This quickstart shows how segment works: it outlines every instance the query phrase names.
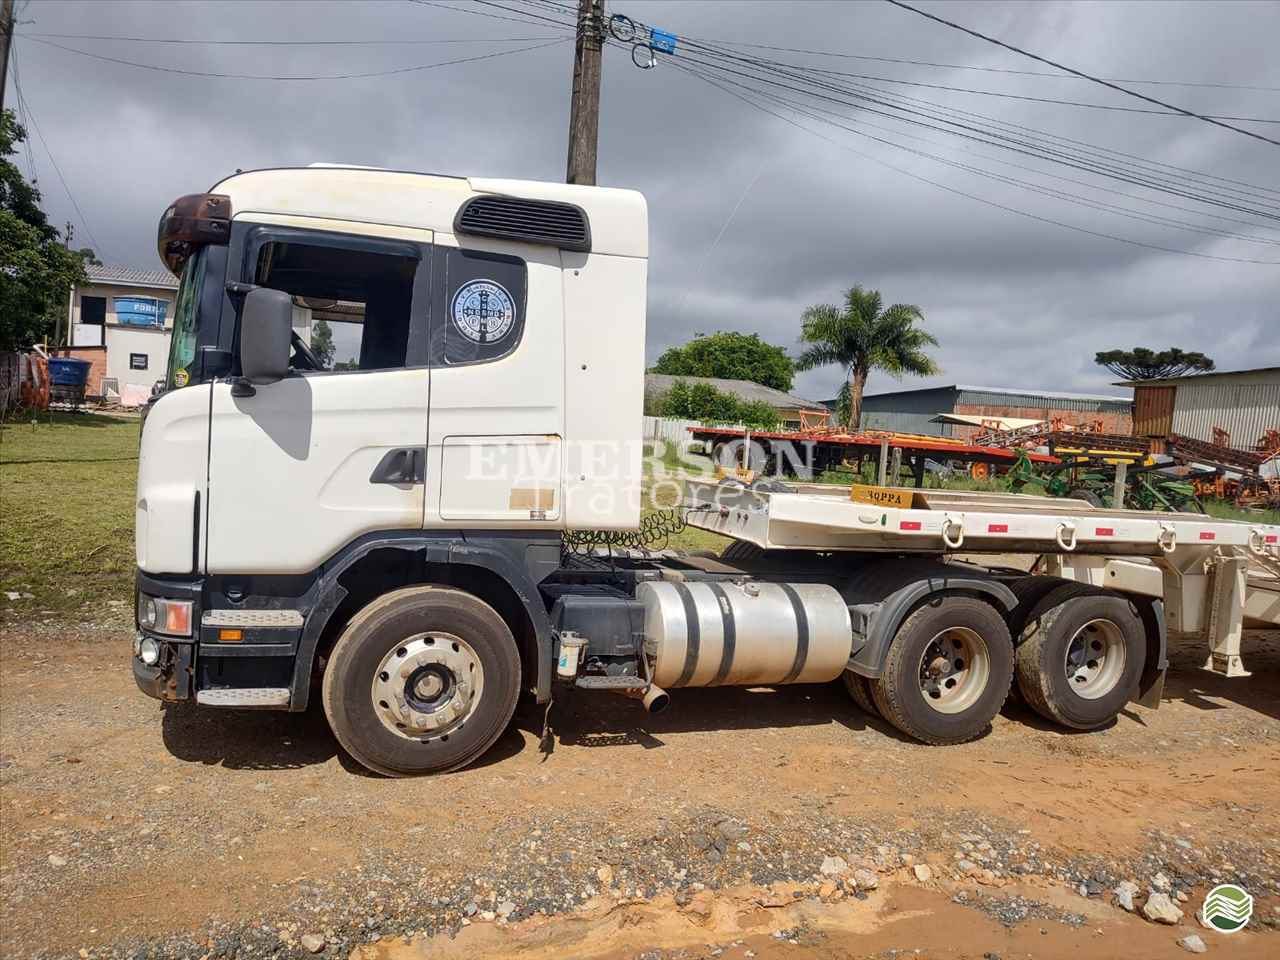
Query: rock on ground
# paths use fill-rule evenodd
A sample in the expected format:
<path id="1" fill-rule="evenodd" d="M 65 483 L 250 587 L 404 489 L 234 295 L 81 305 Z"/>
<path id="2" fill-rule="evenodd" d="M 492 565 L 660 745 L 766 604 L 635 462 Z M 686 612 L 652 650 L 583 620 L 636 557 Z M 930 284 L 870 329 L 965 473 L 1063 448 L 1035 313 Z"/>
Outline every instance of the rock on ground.
<path id="1" fill-rule="evenodd" d="M 1136 883 L 1129 880 L 1124 880 L 1113 891 L 1117 904 L 1130 913 L 1136 912 L 1137 908 L 1135 904 L 1134 897 L 1138 894 L 1140 889 Z"/>
<path id="2" fill-rule="evenodd" d="M 1193 953 L 1203 953 L 1207 952 L 1207 947 L 1201 937 L 1194 934 L 1192 934 L 1177 940 L 1178 945 Z"/>
<path id="3" fill-rule="evenodd" d="M 320 952 L 325 949 L 326 943 L 324 937 L 313 933 L 302 935 L 299 941 L 302 947 L 310 953 L 315 954 Z"/>
<path id="4" fill-rule="evenodd" d="M 1183 917 L 1183 912 L 1171 899 L 1167 893 L 1153 893 L 1147 900 L 1142 909 L 1143 915 L 1153 922 L 1168 924 L 1177 924 Z"/>

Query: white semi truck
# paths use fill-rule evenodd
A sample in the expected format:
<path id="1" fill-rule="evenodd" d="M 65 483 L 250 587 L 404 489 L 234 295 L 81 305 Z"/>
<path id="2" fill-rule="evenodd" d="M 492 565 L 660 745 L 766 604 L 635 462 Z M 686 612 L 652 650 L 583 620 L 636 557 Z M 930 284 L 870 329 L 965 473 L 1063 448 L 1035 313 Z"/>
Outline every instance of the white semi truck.
<path id="1" fill-rule="evenodd" d="M 150 404 L 142 431 L 137 497 L 137 629 L 132 670 L 142 691 L 165 701 L 303 711 L 318 698 L 339 741 L 360 763 L 391 776 L 451 770 L 478 758 L 505 729 L 522 690 L 545 704 L 560 685 L 627 693 L 660 710 L 675 687 L 844 680 L 857 703 L 928 744 L 957 743 L 982 734 L 1015 685 L 1038 712 L 1071 728 L 1105 725 L 1130 699 L 1158 703 L 1170 633 L 1206 638 L 1209 668 L 1238 676 L 1243 631 L 1280 624 L 1280 579 L 1275 579 L 1280 526 L 1090 508 L 1082 502 L 937 491 L 881 491 L 860 503 L 845 488 L 690 482 L 682 510 L 687 521 L 735 538 L 722 556 L 574 548 L 573 531 L 629 531 L 641 526 L 641 435 L 648 243 L 646 201 L 633 191 L 332 166 L 246 171 L 171 204 L 159 222 L 158 253 L 180 279 L 165 390 Z M 952 554 L 1036 553 L 1044 557 L 1038 575 L 952 559 Z"/>

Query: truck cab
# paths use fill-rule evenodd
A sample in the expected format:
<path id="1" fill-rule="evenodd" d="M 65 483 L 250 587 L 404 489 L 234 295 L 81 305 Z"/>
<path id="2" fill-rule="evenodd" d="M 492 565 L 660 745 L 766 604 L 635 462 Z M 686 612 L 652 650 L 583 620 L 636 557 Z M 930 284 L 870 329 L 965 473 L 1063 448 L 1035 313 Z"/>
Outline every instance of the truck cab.
<path id="1" fill-rule="evenodd" d="M 374 596 L 410 582 L 462 587 L 510 621 L 521 684 L 545 700 L 550 684 L 550 633 L 535 585 L 560 559 L 560 531 L 572 527 L 627 529 L 639 523 L 647 236 L 645 199 L 632 191 L 343 167 L 244 171 L 170 205 L 160 220 L 157 251 L 180 281 L 164 392 L 150 405 L 142 433 L 137 497 L 138 633 L 134 672 L 140 686 L 154 696 L 220 705 L 305 709 L 338 628 Z M 440 666 L 432 683 L 456 684 Z"/>

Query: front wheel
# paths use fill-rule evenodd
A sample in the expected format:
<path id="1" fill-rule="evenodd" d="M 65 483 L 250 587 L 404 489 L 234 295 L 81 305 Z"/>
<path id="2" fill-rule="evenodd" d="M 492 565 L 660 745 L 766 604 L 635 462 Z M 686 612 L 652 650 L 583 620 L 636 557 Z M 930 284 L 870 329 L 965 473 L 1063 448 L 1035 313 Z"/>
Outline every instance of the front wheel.
<path id="1" fill-rule="evenodd" d="M 1002 616 L 991 605 L 969 597 L 949 596 L 916 609 L 900 626 L 890 646 L 881 677 L 871 685 L 874 701 L 882 716 L 906 734 L 925 743 L 937 745 L 959 743 L 974 739 L 985 731 L 1010 692 L 1014 665 L 1014 652 L 1008 628 Z"/>
<path id="2" fill-rule="evenodd" d="M 325 666 L 322 701 L 328 721 L 338 741 L 360 764 L 389 777 L 441 772 L 464 766 L 483 754 L 503 732 L 514 711 L 521 675 L 519 655 L 510 628 L 489 605 L 469 593 L 449 587 L 419 586 L 389 592 L 359 611 L 344 630 Z"/>

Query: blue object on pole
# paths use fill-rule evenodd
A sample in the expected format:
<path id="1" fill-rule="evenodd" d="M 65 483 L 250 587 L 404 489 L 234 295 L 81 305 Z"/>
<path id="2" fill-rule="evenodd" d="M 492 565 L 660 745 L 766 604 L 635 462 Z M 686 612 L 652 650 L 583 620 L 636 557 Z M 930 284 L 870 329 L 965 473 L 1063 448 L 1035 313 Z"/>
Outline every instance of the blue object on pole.
<path id="1" fill-rule="evenodd" d="M 655 28 L 651 30 L 651 34 L 649 46 L 655 51 L 667 54 L 674 54 L 676 49 L 678 39 L 677 35 L 661 30 Z"/>

